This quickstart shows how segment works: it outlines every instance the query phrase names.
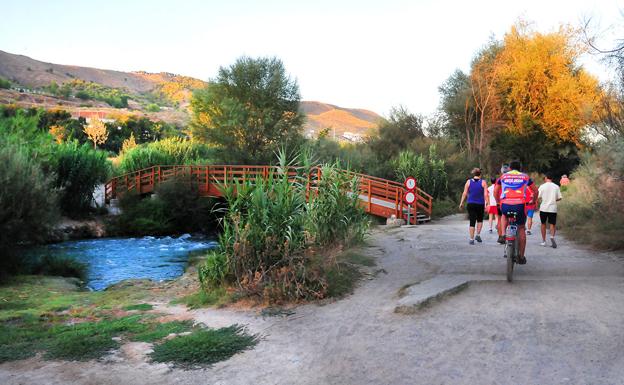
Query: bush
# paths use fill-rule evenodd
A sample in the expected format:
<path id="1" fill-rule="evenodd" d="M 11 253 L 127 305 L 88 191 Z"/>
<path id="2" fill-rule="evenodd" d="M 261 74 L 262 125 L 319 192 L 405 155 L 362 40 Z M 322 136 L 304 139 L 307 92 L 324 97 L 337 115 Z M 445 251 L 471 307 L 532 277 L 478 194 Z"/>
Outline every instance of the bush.
<path id="1" fill-rule="evenodd" d="M 339 170 L 337 164 L 332 167 L 328 166 L 322 167 L 318 196 L 311 199 L 307 206 L 306 228 L 309 234 L 313 234 L 317 243 L 325 245 L 337 242 L 349 243 L 362 240 L 369 226 L 368 218 L 364 210 L 360 207 L 359 196 L 352 194 L 346 194 L 345 191 L 358 191 L 358 180 Z"/>
<path id="2" fill-rule="evenodd" d="M 78 278 L 82 281 L 85 281 L 87 276 L 88 266 L 84 263 L 78 261 L 72 258 L 64 256 L 54 256 L 46 255 L 41 258 L 36 260 L 29 270 L 28 274 L 38 274 L 51 276 L 72 277 Z"/>
<path id="3" fill-rule="evenodd" d="M 324 298 L 328 287 L 326 275 L 335 261 L 322 255 L 324 249 L 362 238 L 368 226 L 368 218 L 357 205 L 357 196 L 349 193 L 358 183 L 331 166 L 324 166 L 320 194 L 306 202 L 305 184 L 290 180 L 286 173 L 271 174 L 266 180 L 247 181 L 225 187 L 224 191 L 228 206 L 228 211 L 223 221 L 223 231 L 219 238 L 219 250 L 211 254 L 200 269 L 200 279 L 205 289 L 220 285 L 224 279 L 235 283 L 243 294 L 256 295 L 270 302 L 290 300 Z M 286 167 L 282 161 L 282 171 Z"/>
<path id="4" fill-rule="evenodd" d="M 220 252 L 211 252 L 206 258 L 205 262 L 199 269 L 199 274 L 200 282 L 203 288 L 216 288 L 223 284 L 228 276 L 228 271 L 229 273 L 227 256 Z"/>
<path id="5" fill-rule="evenodd" d="M 14 269 L 7 266 L 17 262 L 8 257 L 13 249 L 21 243 L 29 243 L 38 241 L 46 234 L 49 228 L 55 221 L 58 215 L 56 191 L 51 187 L 52 180 L 50 176 L 44 174 L 37 163 L 22 148 L 5 142 L 0 138 L 0 191 L 0 265 L 3 265 L 5 271 Z"/>
<path id="6" fill-rule="evenodd" d="M 150 112 L 158 112 L 160 111 L 160 107 L 156 104 L 154 103 L 150 103 L 146 108 L 147 111 Z"/>
<path id="7" fill-rule="evenodd" d="M 624 139 L 620 139 L 603 145 L 594 154 L 586 155 L 581 164 L 572 175 L 572 181 L 563 195 L 563 199 L 559 205 L 558 225 L 573 239 L 602 248 L 611 249 L 624 249 L 624 239 L 621 232 L 624 227 L 624 172 Z"/>
<path id="8" fill-rule="evenodd" d="M 156 187 L 155 194 L 150 197 L 142 197 L 136 194 L 128 193 L 121 198 L 120 205 L 123 213 L 117 217 L 113 226 L 113 232 L 128 235 L 164 235 L 177 233 L 198 232 L 208 232 L 216 226 L 217 211 L 214 209 L 217 203 L 215 199 L 203 197 L 199 195 L 196 185 L 180 180 L 173 179 L 162 183 Z"/>
<path id="9" fill-rule="evenodd" d="M 0 89 L 10 89 L 11 87 L 11 82 L 5 79 L 0 77 Z"/>
<path id="10" fill-rule="evenodd" d="M 151 143 L 143 144 L 123 153 L 120 157 L 119 167 L 118 172 L 121 174 L 135 171 L 157 165 L 175 165 L 184 164 L 211 163 L 212 152 L 207 146 L 196 142 L 179 138 L 169 138 Z"/>
<path id="11" fill-rule="evenodd" d="M 110 174 L 111 167 L 105 152 L 95 150 L 88 144 L 79 145 L 76 141 L 62 143 L 55 147 L 49 167 L 50 171 L 56 174 L 55 184 L 61 191 L 60 207 L 63 212 L 71 216 L 81 215 L 90 209 L 93 198 L 93 191 L 98 184 L 104 183 Z"/>
<path id="12" fill-rule="evenodd" d="M 402 151 L 392 162 L 395 169 L 396 177 L 400 180 L 404 180 L 409 176 L 416 178 L 419 188 L 430 194 L 435 198 L 445 197 L 448 190 L 448 179 L 445 167 L 445 161 L 438 158 L 436 151 L 436 147 L 433 143 L 429 148 L 429 156 L 426 157 L 421 154 L 416 154 L 410 151 Z"/>

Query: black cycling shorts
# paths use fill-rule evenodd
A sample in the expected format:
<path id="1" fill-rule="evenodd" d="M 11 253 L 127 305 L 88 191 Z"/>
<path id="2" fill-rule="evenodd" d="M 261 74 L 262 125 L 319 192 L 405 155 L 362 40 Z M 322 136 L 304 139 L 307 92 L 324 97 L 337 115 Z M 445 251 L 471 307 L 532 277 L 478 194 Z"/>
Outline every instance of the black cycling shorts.
<path id="1" fill-rule="evenodd" d="M 476 222 L 481 223 L 483 222 L 485 205 L 483 204 L 468 203 L 467 205 L 467 209 L 469 216 L 470 223 L 470 227 L 475 227 Z"/>
<path id="2" fill-rule="evenodd" d="M 557 219 L 557 213 L 540 211 L 540 220 L 542 224 L 546 224 L 547 220 L 550 225 L 556 225 Z"/>

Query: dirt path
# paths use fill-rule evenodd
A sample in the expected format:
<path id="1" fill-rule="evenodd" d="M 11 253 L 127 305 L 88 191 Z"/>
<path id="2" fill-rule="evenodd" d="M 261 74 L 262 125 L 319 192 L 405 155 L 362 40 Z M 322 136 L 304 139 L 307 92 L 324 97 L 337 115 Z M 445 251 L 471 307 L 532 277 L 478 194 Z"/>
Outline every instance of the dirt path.
<path id="1" fill-rule="evenodd" d="M 264 338 L 254 349 L 207 369 L 187 371 L 146 363 L 144 346 L 129 346 L 106 362 L 51 362 L 32 359 L 0 365 L 0 383 L 7 384 L 252 384 L 517 384 L 624 384 L 624 260 L 621 255 L 596 252 L 573 245 L 561 237 L 559 249 L 539 247 L 539 236 L 529 236 L 527 253 L 529 265 L 518 267 L 514 284 L 504 282 L 505 261 L 493 235 L 485 234 L 483 245 L 468 246 L 465 221 L 456 216 L 423 226 L 374 232 L 363 252 L 377 257 L 376 274 L 363 281 L 354 294 L 342 300 L 324 305 L 307 305 L 296 308 L 294 314 L 286 317 L 261 317 L 255 312 L 205 309 L 188 312 L 182 307 L 162 307 L 165 311 L 187 315 L 209 326 L 217 327 L 240 323 Z M 395 309 L 401 300 L 398 292 L 415 294 L 433 279 L 441 282 L 459 275 L 472 277 L 464 289 L 408 314 L 396 313 Z M 406 290 L 405 286 L 421 283 Z"/>

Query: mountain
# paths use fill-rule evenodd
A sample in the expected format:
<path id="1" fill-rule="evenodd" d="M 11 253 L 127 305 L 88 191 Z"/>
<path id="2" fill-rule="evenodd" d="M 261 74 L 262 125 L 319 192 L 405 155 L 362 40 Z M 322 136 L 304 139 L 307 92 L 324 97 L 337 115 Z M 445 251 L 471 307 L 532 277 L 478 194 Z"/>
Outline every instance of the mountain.
<path id="1" fill-rule="evenodd" d="M 0 50 L 0 77 L 9 80 L 15 85 L 25 88 L 25 92 L 0 90 L 0 103 L 12 103 L 29 107 L 37 106 L 48 108 L 58 105 L 73 111 L 104 110 L 112 110 L 111 93 L 118 97 L 126 95 L 130 99 L 124 109 L 131 113 L 139 113 L 162 120 L 172 120 L 183 125 L 189 119 L 188 106 L 193 89 L 206 87 L 206 83 L 195 78 L 163 72 L 159 73 L 149 73 L 141 71 L 127 72 L 42 62 L 23 55 L 13 54 Z M 301 109 L 307 116 L 304 132 L 312 136 L 317 136 L 322 129 L 330 128 L 330 134 L 340 138 L 346 132 L 362 135 L 375 126 L 381 116 L 369 110 L 343 108 L 335 105 L 313 101 L 302 101 Z M 71 85 L 73 91 L 86 90 L 91 93 L 88 101 L 78 99 L 74 96 L 61 98 L 39 90 L 49 90 L 51 83 Z M 170 106 L 163 109 L 169 112 L 148 112 L 147 106 L 154 102 Z"/>

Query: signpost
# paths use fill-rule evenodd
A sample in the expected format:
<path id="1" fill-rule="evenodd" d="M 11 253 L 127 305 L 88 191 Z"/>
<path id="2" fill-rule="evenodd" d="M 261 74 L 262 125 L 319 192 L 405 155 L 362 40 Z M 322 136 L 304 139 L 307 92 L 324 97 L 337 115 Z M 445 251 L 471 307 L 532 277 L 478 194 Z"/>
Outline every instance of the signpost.
<path id="1" fill-rule="evenodd" d="M 411 224 L 411 217 L 410 219 L 411 214 L 412 204 L 414 204 L 416 200 L 416 195 L 415 191 L 417 184 L 416 179 L 412 176 L 405 178 L 404 185 L 407 190 L 404 196 L 404 202 L 408 205 L 407 222 L 409 224 Z"/>

